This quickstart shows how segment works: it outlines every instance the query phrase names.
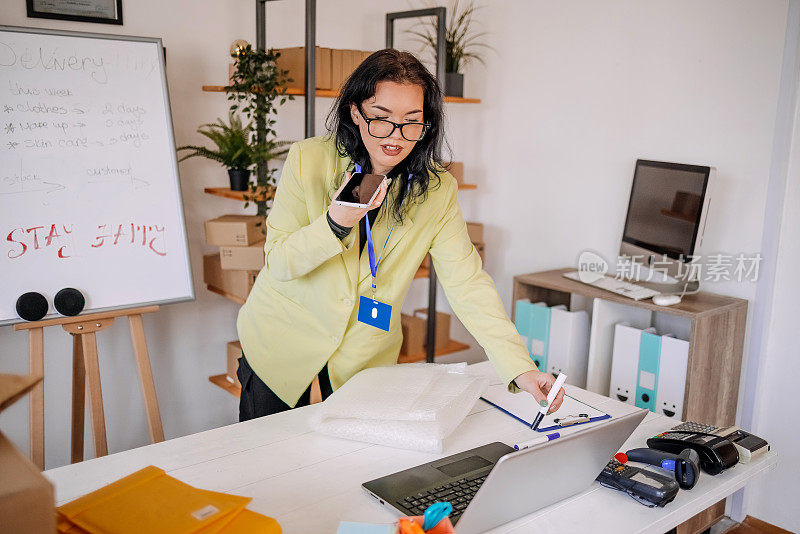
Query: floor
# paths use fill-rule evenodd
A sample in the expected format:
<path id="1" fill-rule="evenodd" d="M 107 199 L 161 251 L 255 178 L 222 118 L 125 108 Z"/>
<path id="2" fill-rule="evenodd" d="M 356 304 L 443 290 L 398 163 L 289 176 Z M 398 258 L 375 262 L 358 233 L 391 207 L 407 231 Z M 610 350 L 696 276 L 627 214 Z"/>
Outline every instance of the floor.
<path id="1" fill-rule="evenodd" d="M 725 534 L 791 534 L 790 531 L 785 530 L 750 516 L 747 516 L 741 524 L 737 524 L 727 517 L 718 523 L 719 526 L 727 520 L 732 527 L 722 531 Z"/>

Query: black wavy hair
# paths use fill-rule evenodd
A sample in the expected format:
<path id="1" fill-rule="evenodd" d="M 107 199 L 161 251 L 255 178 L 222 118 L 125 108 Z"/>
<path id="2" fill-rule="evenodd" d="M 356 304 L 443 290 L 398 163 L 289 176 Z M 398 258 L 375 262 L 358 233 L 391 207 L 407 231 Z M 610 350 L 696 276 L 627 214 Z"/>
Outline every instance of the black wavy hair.
<path id="1" fill-rule="evenodd" d="M 358 127 L 352 120 L 350 107 L 353 103 L 361 109 L 361 103 L 375 95 L 377 84 L 382 81 L 414 84 L 423 87 L 423 118 L 429 125 L 423 138 L 418 141 L 410 153 L 389 173 L 394 182 L 400 182 L 402 186 L 390 210 L 396 221 L 402 222 L 404 213 L 403 206 L 426 199 L 433 176 L 435 181 L 434 187 L 438 187 L 443 166 L 441 155 L 444 143 L 444 109 L 442 93 L 438 81 L 414 55 L 394 49 L 384 49 L 373 53 L 358 66 L 346 81 L 327 118 L 327 127 L 334 139 L 339 154 L 359 164 L 364 172 L 371 171 L 371 162 Z"/>

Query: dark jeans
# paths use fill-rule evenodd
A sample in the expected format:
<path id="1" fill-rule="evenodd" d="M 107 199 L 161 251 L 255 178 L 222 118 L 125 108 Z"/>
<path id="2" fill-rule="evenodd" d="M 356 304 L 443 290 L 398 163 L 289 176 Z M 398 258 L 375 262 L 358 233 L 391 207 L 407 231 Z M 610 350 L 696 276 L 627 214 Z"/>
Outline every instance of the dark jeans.
<path id="1" fill-rule="evenodd" d="M 237 376 L 241 385 L 241 392 L 239 408 L 239 421 L 246 421 L 251 419 L 285 411 L 293 408 L 280 399 L 255 373 L 248 363 L 243 353 L 238 362 Z M 320 389 L 323 400 L 333 393 L 326 365 L 319 374 Z M 294 407 L 306 406 L 310 404 L 311 385 L 309 385 Z"/>

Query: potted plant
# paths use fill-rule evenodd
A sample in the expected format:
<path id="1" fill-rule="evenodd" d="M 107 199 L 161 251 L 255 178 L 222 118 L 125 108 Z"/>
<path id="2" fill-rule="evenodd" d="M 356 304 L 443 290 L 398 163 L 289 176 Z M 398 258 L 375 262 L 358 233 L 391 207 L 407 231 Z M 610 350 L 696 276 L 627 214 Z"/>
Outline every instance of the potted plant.
<path id="1" fill-rule="evenodd" d="M 473 22 L 473 16 L 480 7 L 475 5 L 474 1 L 470 1 L 464 6 L 463 10 L 459 10 L 459 0 L 455 0 L 452 5 L 452 13 L 446 26 L 445 33 L 445 66 L 444 93 L 448 96 L 463 97 L 463 74 L 460 70 L 474 59 L 484 64 L 481 49 L 491 48 L 480 40 L 488 32 L 476 32 L 472 26 Z M 433 55 L 435 62 L 435 52 L 437 43 L 436 24 L 434 19 L 428 18 L 423 20 L 413 29 L 407 31 L 414 36 L 416 40 L 422 43 L 424 49 L 428 49 Z"/>
<path id="2" fill-rule="evenodd" d="M 288 150 L 287 146 L 289 142 L 277 140 L 274 126 L 277 107 L 294 98 L 286 93 L 286 86 L 289 81 L 288 72 L 277 67 L 276 61 L 280 54 L 272 49 L 266 50 L 253 49 L 251 45 L 245 43 L 235 47 L 231 55 L 234 60 L 234 66 L 230 85 L 226 87 L 231 112 L 241 112 L 255 125 L 251 143 L 253 147 L 253 161 L 256 167 L 256 183 L 250 183 L 249 194 L 245 195 L 246 207 L 253 201 L 257 206 L 257 214 L 266 217 L 270 195 L 266 194 L 274 187 L 276 169 L 270 167 L 268 162 L 285 154 Z"/>
<path id="3" fill-rule="evenodd" d="M 250 139 L 253 132 L 251 124 L 243 125 L 242 121 L 234 112 L 230 110 L 228 124 L 221 119 L 214 123 L 201 125 L 197 131 L 215 143 L 216 149 L 197 145 L 187 145 L 179 147 L 177 151 L 190 151 L 178 160 L 183 161 L 191 157 L 200 156 L 219 162 L 228 169 L 231 191 L 247 191 L 252 167 L 258 160 L 257 154 L 259 149 L 250 143 Z"/>

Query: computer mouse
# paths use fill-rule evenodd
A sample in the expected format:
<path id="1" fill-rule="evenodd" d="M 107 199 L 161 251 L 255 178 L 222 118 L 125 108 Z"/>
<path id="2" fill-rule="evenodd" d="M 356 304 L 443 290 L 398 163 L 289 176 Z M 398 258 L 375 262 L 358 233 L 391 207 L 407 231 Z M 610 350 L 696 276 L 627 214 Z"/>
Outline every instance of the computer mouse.
<path id="1" fill-rule="evenodd" d="M 662 294 L 660 295 L 656 295 L 652 297 L 653 303 L 660 306 L 670 306 L 681 302 L 681 297 L 678 295 L 666 295 Z"/>

